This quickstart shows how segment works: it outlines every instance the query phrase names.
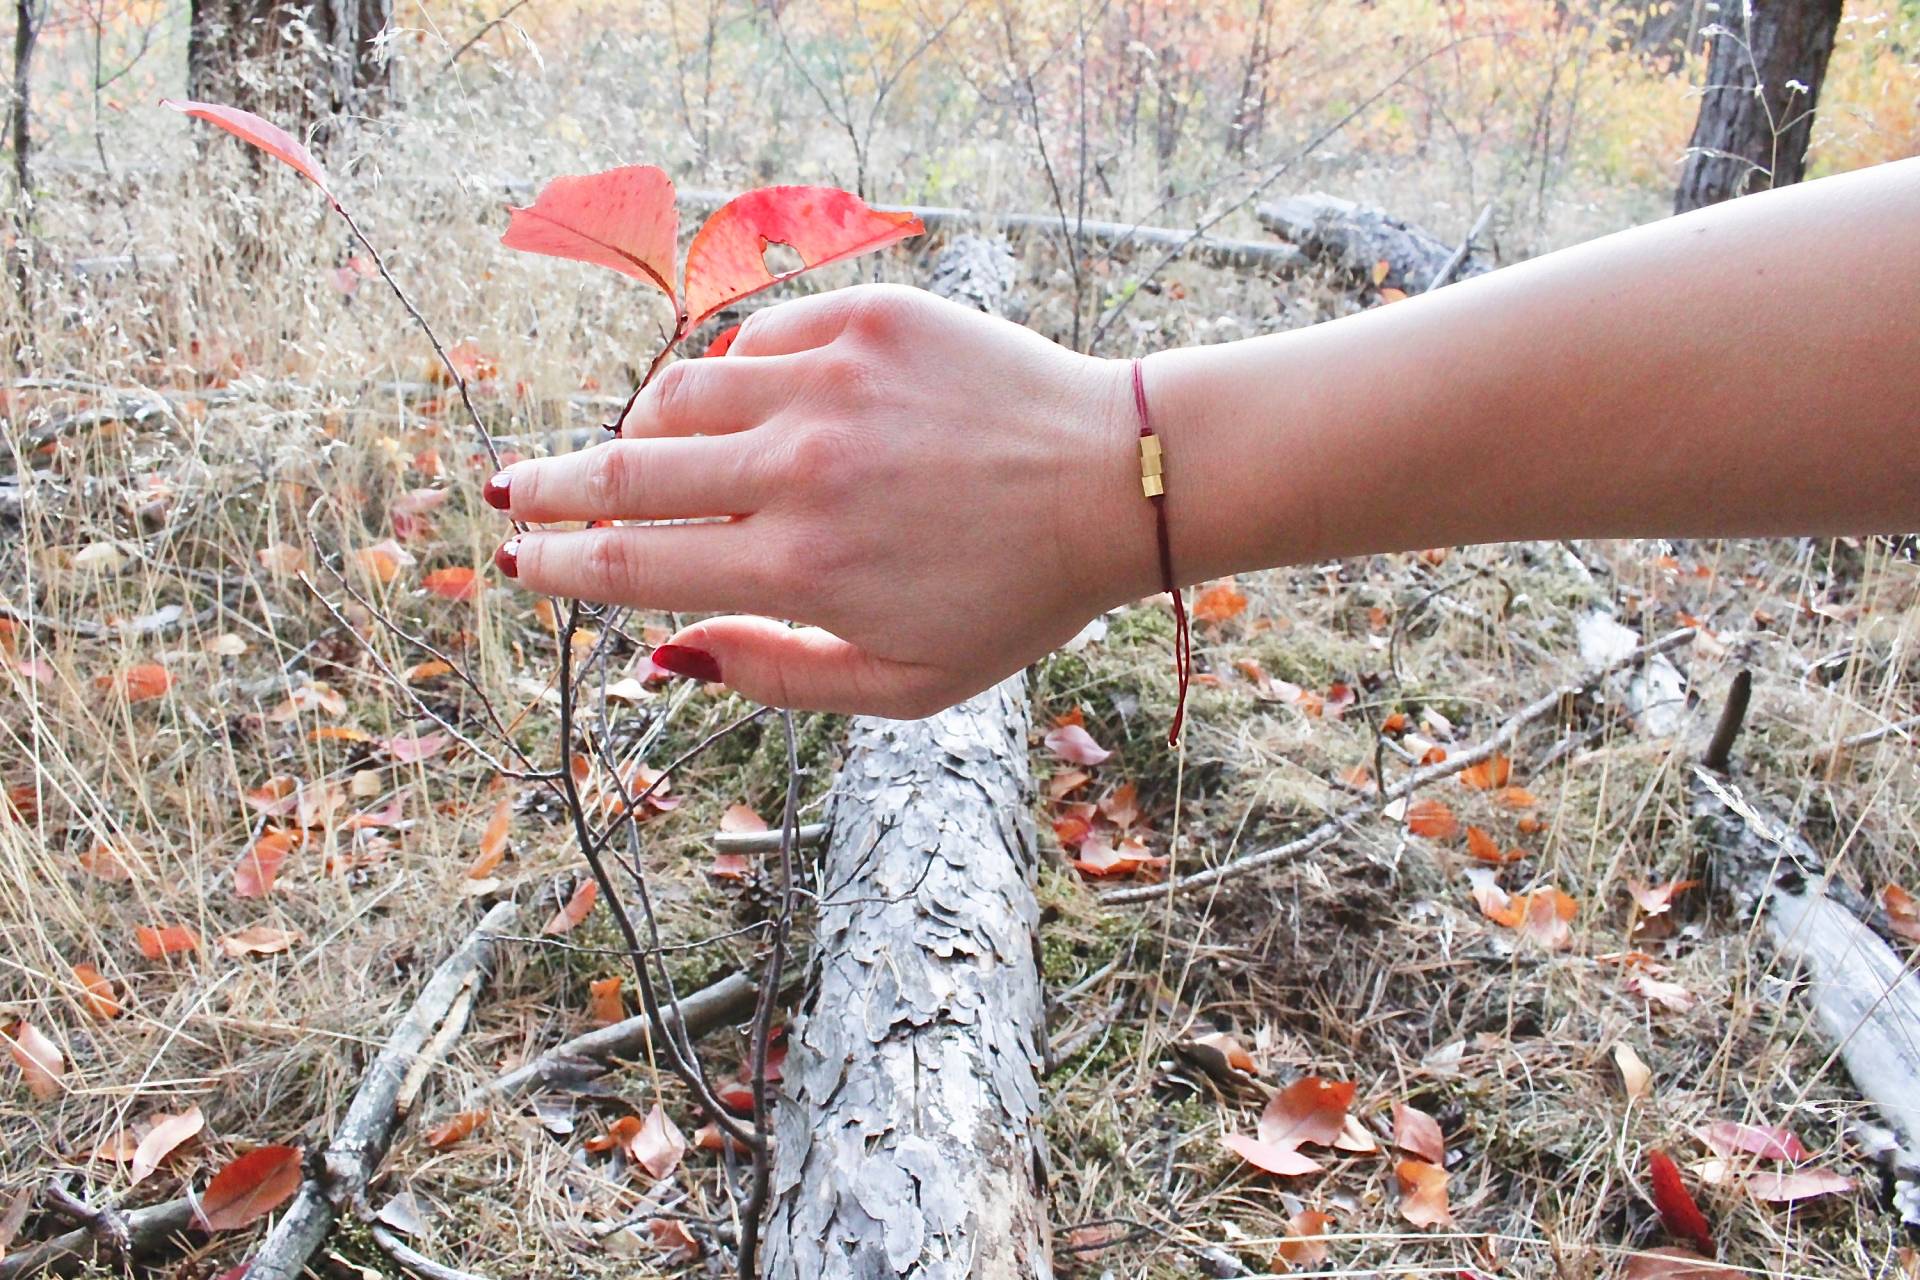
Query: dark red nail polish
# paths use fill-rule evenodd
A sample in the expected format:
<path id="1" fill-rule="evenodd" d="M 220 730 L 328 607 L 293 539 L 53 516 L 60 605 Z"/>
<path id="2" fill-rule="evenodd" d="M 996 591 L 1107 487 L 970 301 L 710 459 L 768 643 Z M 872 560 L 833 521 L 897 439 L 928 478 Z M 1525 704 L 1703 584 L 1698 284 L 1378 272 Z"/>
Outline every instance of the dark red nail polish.
<path id="1" fill-rule="evenodd" d="M 507 578 L 518 578 L 518 555 L 521 539 L 516 536 L 510 538 L 497 549 L 494 555 L 494 562 L 497 569 Z"/>
<path id="2" fill-rule="evenodd" d="M 510 473 L 503 471 L 493 475 L 484 486 L 483 495 L 487 504 L 497 510 L 505 511 L 510 508 Z"/>
<path id="3" fill-rule="evenodd" d="M 658 646 L 651 655 L 652 662 L 663 669 L 677 675 L 707 683 L 720 683 L 722 678 L 719 664 L 711 653 L 695 647 L 673 644 Z"/>

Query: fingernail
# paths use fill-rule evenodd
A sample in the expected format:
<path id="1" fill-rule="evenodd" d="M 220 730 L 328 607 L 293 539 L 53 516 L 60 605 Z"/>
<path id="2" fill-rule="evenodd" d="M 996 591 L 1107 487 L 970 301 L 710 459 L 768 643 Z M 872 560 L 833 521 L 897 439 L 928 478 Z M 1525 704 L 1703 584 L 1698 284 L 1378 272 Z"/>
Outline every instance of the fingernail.
<path id="1" fill-rule="evenodd" d="M 507 578 L 518 578 L 518 556 L 521 540 L 519 536 L 511 537 L 497 549 L 494 555 L 494 562 L 497 569 Z"/>
<path id="2" fill-rule="evenodd" d="M 503 471 L 493 475 L 484 486 L 483 495 L 487 504 L 497 510 L 504 511 L 510 509 L 510 473 Z"/>
<path id="3" fill-rule="evenodd" d="M 721 671 L 715 656 L 705 650 L 689 646 L 668 644 L 657 647 L 651 655 L 651 661 L 661 668 L 674 674 L 707 683 L 720 683 Z"/>

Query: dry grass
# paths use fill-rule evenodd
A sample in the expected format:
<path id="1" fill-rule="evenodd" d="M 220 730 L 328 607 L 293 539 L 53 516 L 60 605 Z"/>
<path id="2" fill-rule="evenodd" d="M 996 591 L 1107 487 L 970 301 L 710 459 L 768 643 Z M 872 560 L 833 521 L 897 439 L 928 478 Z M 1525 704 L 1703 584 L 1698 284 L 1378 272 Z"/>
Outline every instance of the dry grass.
<path id="1" fill-rule="evenodd" d="M 1297 1208 L 1327 1207 L 1343 1233 L 1325 1274 L 1612 1275 L 1622 1250 L 1658 1240 L 1644 1194 L 1644 1148 L 1697 1154 L 1686 1127 L 1716 1117 L 1788 1124 L 1861 1189 L 1789 1213 L 1709 1192 L 1729 1260 L 1763 1275 L 1887 1274 L 1902 1236 L 1875 1179 L 1844 1137 L 1861 1106 L 1747 922 L 1696 892 L 1664 957 L 1698 1002 L 1684 1014 L 1649 1009 L 1601 957 L 1632 947 L 1626 881 L 1673 877 L 1693 859 L 1683 805 L 1688 737 L 1742 663 L 1762 680 L 1743 757 L 1757 789 L 1790 806 L 1840 876 L 1864 888 L 1913 881 L 1920 791 L 1911 736 L 1826 761 L 1823 747 L 1913 712 L 1920 697 L 1915 566 L 1880 541 L 1507 547 L 1259 574 L 1244 615 L 1201 630 L 1202 669 L 1184 759 L 1158 738 L 1171 704 L 1165 614 L 1152 604 L 1114 616 L 1105 639 L 1039 667 L 1041 716 L 1083 708 L 1096 738 L 1121 751 L 1097 784 L 1137 781 L 1150 843 L 1188 867 L 1281 842 L 1339 799 L 1332 777 L 1375 759 L 1375 725 L 1391 710 L 1442 712 L 1463 744 L 1576 668 L 1573 618 L 1605 606 L 1650 635 L 1696 617 L 1713 635 L 1680 658 L 1700 705 L 1677 736 L 1640 733 L 1607 697 L 1525 737 L 1514 758 L 1545 828 L 1524 836 L 1480 795 L 1449 783 L 1450 803 L 1534 852 L 1508 886 L 1557 885 L 1580 899 L 1571 949 L 1544 953 L 1479 916 L 1457 850 L 1381 823 L 1285 868 L 1170 907 L 1102 908 L 1061 859 L 1042 881 L 1055 1037 L 1081 1041 L 1049 1081 L 1057 1223 L 1138 1223 L 1133 1239 L 1062 1265 L 1085 1275 L 1194 1275 L 1196 1249 L 1224 1247 L 1258 1270 Z M 516 897 L 532 935 L 578 874 L 558 810 L 466 754 L 401 766 L 367 744 L 310 738 L 325 723 L 383 738 L 435 723 L 381 672 L 421 661 L 345 589 L 462 658 L 529 751 L 552 750 L 551 631 L 520 597 L 493 584 L 464 604 L 419 589 L 429 569 L 484 566 L 500 529 L 478 498 L 476 449 L 428 377 L 428 348 L 374 281 L 345 299 L 327 280 L 350 252 L 337 227 L 283 174 L 256 177 L 223 145 L 194 163 L 177 126 L 145 120 L 111 135 L 112 174 L 92 172 L 78 136 L 43 159 L 34 294 L 7 302 L 4 335 L 21 377 L 6 393 L 3 473 L 34 477 L 19 517 L 0 516 L 0 599 L 42 620 L 9 632 L 14 660 L 44 664 L 44 678 L 0 682 L 1 1007 L 51 1034 L 71 1064 L 61 1097 L 40 1102 L 7 1075 L 0 1117 L 0 1203 L 65 1173 L 101 1203 L 159 1198 L 251 1142 L 326 1140 L 374 1044 L 492 893 Z M 659 316 L 623 286 L 495 251 L 499 202 L 514 180 L 634 158 L 633 147 L 712 184 L 846 176 L 826 125 L 798 110 L 740 109 L 697 156 L 683 121 L 627 86 L 632 67 L 660 64 L 665 36 L 615 30 L 577 57 L 498 62 L 439 79 L 335 168 L 427 315 L 500 365 L 480 404 L 492 431 L 535 453 L 590 432 L 655 344 Z M 571 1106 L 571 1136 L 548 1114 L 499 1115 L 469 1142 L 435 1152 L 418 1117 L 398 1140 L 380 1196 L 406 1187 L 429 1208 L 424 1253 L 489 1275 L 650 1273 L 656 1261 L 607 1247 L 609 1228 L 644 1212 L 653 1188 L 580 1140 L 657 1097 L 690 1123 L 680 1090 L 645 1064 Z M 1296 1186 L 1248 1175 L 1217 1137 L 1252 1122 L 1258 1091 L 1222 1094 L 1174 1046 L 1216 1027 L 1256 1048 L 1265 1083 L 1313 1072 L 1354 1080 L 1371 1123 L 1399 1100 L 1433 1111 L 1450 1135 L 1456 1234 L 1406 1228 L 1384 1160 L 1352 1159 Z M 730 803 L 774 813 L 784 779 L 777 739 L 752 729 L 674 779 L 683 807 L 649 821 L 646 856 L 664 932 L 692 943 L 756 918 L 758 899 L 707 880 L 705 838 Z M 598 919 L 567 940 L 515 943 L 492 993 L 421 1108 L 438 1117 L 473 1084 L 584 1027 L 588 981 L 616 970 Z M 921 198 L 1007 208 L 1045 207 L 1025 126 L 925 89 L 882 138 Z M 1323 281 L 1287 286 L 1182 266 L 1135 302 L 1108 353 L 1286 328 L 1368 303 Z M 362 831 L 318 824 L 264 901 L 235 897 L 231 869 L 266 821 L 242 796 L 278 775 L 343 790 L 343 813 L 403 804 L 400 823 Z M 1298 184 L 1370 193 L 1448 233 L 1468 222 L 1475 174 L 1424 154 L 1350 152 Z M 744 709 L 731 696 L 661 689 L 614 717 L 608 736 L 656 765 Z M 86 1156 L 135 1120 L 194 1102 L 207 1114 L 205 1143 L 134 1190 L 123 1165 Z M 1653 187 L 1607 188 L 1591 170 L 1568 197 L 1531 210 L 1523 244 L 1552 244 L 1660 207 Z M 393 583 L 367 581 L 355 554 L 392 536 L 392 502 L 427 486 L 449 492 Z M 1029 323 L 1063 336 L 1074 309 L 1062 261 L 1034 244 L 1023 249 Z M 1337 721 L 1258 697 L 1239 659 L 1314 691 L 1350 681 L 1360 700 Z M 28 449 L 29 433 L 140 387 L 160 406 L 138 419 L 72 431 L 51 454 Z M 464 873 L 499 800 L 515 806 L 511 857 L 482 894 Z M 679 1174 L 677 1213 L 724 1224 L 729 1206 L 712 1156 Z M 732 937 L 673 956 L 686 987 L 748 961 L 751 945 Z M 213 940 L 259 922 L 303 935 L 284 955 L 231 960 Z M 166 698 L 133 704 L 95 681 L 155 660 L 176 677 Z M 104 1024 L 89 1016 L 70 966 L 84 960 L 116 982 L 127 1012 Z M 136 924 L 188 924 L 203 951 L 150 962 L 132 945 Z M 436 716 L 468 724 L 479 698 L 445 677 L 412 686 Z M 748 84 L 781 68 L 777 44 L 726 44 L 725 73 Z M 1628 1104 L 1609 1055 L 1629 1042 L 1655 1069 L 1653 1097 Z M 831 772 L 838 726 L 822 718 L 803 729 L 811 796 Z M 116 274 L 75 275 L 71 259 L 135 249 L 148 265 Z M 344 714 L 279 711 L 316 680 L 347 699 Z M 348 625 L 260 550 L 290 548 Z M 81 867 L 96 846 L 123 850 L 132 878 L 105 881 Z M 134 636 L 112 624 L 176 606 L 186 625 Z M 245 1257 L 245 1239 L 207 1242 L 202 1276 Z M 1124 214 L 1165 175 L 1142 168 L 1112 199 Z M 392 1267 L 351 1230 L 334 1247 L 356 1263 Z M 1245 179 L 1209 152 L 1178 179 Z M 1120 266 L 1096 272 L 1092 297 L 1118 298 L 1131 282 Z M 723 1073 L 742 1051 L 723 1034 L 705 1047 Z M 1488 163 L 1506 155 L 1492 130 L 1469 150 Z M 1539 768 L 1564 732 L 1581 745 Z M 905 255 L 876 269 L 911 279 Z"/>

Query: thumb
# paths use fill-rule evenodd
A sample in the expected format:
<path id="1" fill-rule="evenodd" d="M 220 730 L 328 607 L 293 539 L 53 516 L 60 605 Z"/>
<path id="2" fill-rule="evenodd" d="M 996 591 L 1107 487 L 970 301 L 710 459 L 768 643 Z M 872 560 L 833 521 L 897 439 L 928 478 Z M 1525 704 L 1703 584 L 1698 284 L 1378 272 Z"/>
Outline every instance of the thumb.
<path id="1" fill-rule="evenodd" d="M 795 710 L 818 710 L 896 718 L 919 718 L 947 706 L 937 695 L 937 674 L 932 668 L 880 658 L 818 627 L 791 627 L 772 619 L 749 616 L 729 616 L 705 620 L 682 629 L 653 653 L 653 661 L 665 670 L 700 680 L 723 683 L 753 701 Z"/>

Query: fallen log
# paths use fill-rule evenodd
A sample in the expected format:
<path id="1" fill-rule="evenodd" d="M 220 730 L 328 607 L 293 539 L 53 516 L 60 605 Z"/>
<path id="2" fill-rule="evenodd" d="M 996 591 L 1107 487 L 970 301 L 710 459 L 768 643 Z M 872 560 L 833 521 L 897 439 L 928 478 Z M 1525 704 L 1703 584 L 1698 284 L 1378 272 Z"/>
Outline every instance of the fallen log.
<path id="1" fill-rule="evenodd" d="M 1259 203 L 1254 212 L 1259 222 L 1271 232 L 1298 247 L 1309 258 L 1349 273 L 1371 279 L 1379 263 L 1387 263 L 1385 274 L 1375 283 L 1416 294 L 1453 279 L 1484 273 L 1490 266 L 1471 252 L 1471 244 L 1487 217 L 1484 213 L 1467 239 L 1464 253 L 1421 228 L 1377 209 L 1328 195 L 1315 193 Z"/>
<path id="2" fill-rule="evenodd" d="M 572 1038 L 470 1093 L 463 1109 L 474 1109 L 495 1101 L 508 1101 L 532 1090 L 577 1084 L 609 1072 L 612 1058 L 643 1056 L 656 1033 L 653 1019 L 644 1013 Z M 695 1041 L 722 1026 L 746 1020 L 753 1012 L 757 991 L 754 979 L 736 972 L 682 999 L 676 1008 L 662 1008 L 660 1036 L 670 1035 L 676 1018 L 684 1021 L 687 1038 Z"/>
<path id="3" fill-rule="evenodd" d="M 819 873 L 817 947 L 805 1006 L 793 1020 L 773 1122 L 774 1158 L 762 1275 L 768 1280 L 1034 1280 L 1052 1275 L 1038 1079 L 1042 1053 L 1043 999 L 1037 960 L 1036 849 L 1031 825 L 1027 681 L 1022 673 L 950 710 L 917 722 L 856 719 L 833 795 L 831 828 Z M 934 290 L 996 311 L 1014 274 L 1007 251 L 979 240 L 961 240 L 943 253 L 934 275 Z"/>
<path id="4" fill-rule="evenodd" d="M 358 1202 L 386 1152 L 399 1119 L 437 1055 L 457 1034 L 462 1020 L 489 975 L 496 943 L 518 914 L 514 903 L 504 902 L 493 907 L 461 945 L 434 971 L 367 1071 L 315 1174 L 306 1178 L 296 1196 L 252 1258 L 247 1274 L 250 1280 L 295 1280 L 330 1230 L 338 1214 Z"/>
<path id="5" fill-rule="evenodd" d="M 1794 987 L 1810 1006 L 1815 1022 L 1864 1099 L 1876 1109 L 1889 1133 L 1860 1143 L 1877 1153 L 1893 1175 L 1895 1207 L 1909 1225 L 1920 1226 L 1920 983 L 1888 942 L 1870 926 L 1871 905 L 1831 873 L 1816 850 L 1792 825 L 1740 791 L 1731 772 L 1730 751 L 1745 711 L 1750 675 L 1741 672 L 1712 743 L 1689 783 L 1693 829 L 1705 850 L 1710 883 L 1729 894 L 1747 920 L 1759 916 L 1774 951 L 1805 980 Z"/>

